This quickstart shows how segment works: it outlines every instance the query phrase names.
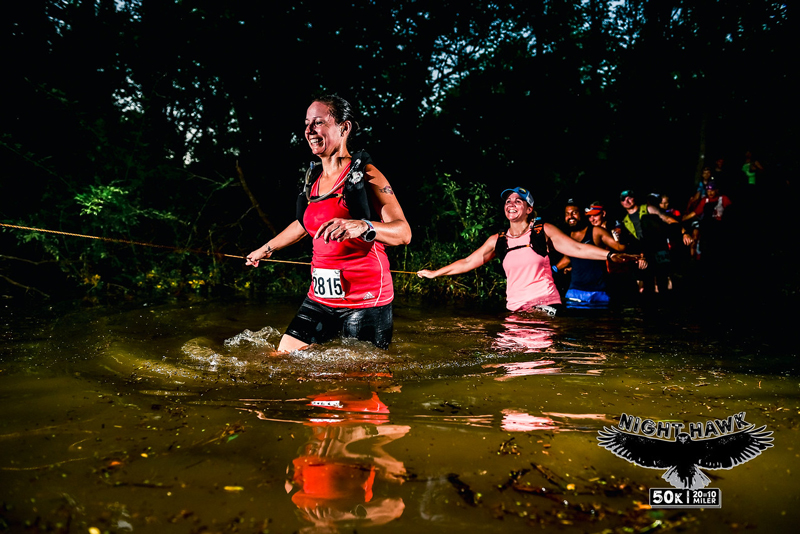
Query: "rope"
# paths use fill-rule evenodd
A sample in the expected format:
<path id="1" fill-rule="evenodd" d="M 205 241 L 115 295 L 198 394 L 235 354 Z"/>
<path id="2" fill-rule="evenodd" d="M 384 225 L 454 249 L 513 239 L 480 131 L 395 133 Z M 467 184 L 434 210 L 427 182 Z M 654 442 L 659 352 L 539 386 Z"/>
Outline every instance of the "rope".
<path id="1" fill-rule="evenodd" d="M 196 249 L 184 249 L 177 247 L 120 239 L 95 236 L 52 230 L 36 228 L 0 223 L 0 227 L 4 227 L 16 229 L 46 233 L 104 241 L 109 242 L 135 245 L 163 249 L 180 252 L 189 252 L 199 254 L 211 255 L 239 259 L 248 259 L 244 256 L 212 252 Z M 311 262 L 303 262 L 286 260 L 268 259 L 263 259 L 258 261 L 300 265 L 311 265 Z M 416 272 L 390 270 L 391 273 L 412 274 L 416 274 Z"/>

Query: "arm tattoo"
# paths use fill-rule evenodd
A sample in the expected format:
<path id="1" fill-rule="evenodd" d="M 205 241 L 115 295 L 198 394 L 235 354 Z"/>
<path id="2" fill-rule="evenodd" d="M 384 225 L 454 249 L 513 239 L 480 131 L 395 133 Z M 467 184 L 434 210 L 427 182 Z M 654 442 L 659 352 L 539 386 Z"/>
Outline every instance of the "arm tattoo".
<path id="1" fill-rule="evenodd" d="M 388 185 L 384 187 L 379 189 L 380 192 L 391 195 L 394 195 L 394 193 L 391 187 L 391 186 Z"/>

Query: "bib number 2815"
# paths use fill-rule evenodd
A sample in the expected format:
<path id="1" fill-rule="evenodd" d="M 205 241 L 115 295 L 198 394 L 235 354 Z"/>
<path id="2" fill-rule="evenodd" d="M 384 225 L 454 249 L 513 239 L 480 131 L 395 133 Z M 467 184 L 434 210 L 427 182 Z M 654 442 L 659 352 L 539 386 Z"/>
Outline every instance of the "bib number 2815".
<path id="1" fill-rule="evenodd" d="M 312 272 L 312 285 L 314 295 L 319 298 L 334 299 L 343 299 L 345 296 L 341 281 L 341 271 L 337 269 L 327 269 L 315 268 Z"/>

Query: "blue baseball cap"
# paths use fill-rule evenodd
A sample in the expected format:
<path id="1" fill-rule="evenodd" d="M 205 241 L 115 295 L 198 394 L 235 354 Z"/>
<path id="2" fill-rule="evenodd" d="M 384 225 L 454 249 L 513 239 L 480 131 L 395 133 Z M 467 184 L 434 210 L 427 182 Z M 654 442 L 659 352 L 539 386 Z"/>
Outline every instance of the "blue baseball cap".
<path id="1" fill-rule="evenodd" d="M 530 191 L 524 188 L 520 187 L 509 189 L 504 190 L 501 194 L 501 198 L 505 199 L 509 195 L 512 193 L 516 193 L 523 199 L 532 207 L 534 206 L 534 200 Z"/>

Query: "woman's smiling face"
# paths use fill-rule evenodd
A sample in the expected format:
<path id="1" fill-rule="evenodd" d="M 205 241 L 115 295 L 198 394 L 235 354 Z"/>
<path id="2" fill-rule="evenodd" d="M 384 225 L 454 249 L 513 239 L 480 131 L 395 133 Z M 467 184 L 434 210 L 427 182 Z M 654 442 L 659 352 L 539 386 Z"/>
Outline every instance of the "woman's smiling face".
<path id="1" fill-rule="evenodd" d="M 314 102 L 308 107 L 305 123 L 305 130 L 304 135 L 314 155 L 328 155 L 341 146 L 344 141 L 343 131 L 347 126 L 336 124 L 335 120 L 331 113 L 328 105 L 320 102 Z"/>
<path id="2" fill-rule="evenodd" d="M 521 197 L 517 193 L 513 192 L 506 198 L 504 205 L 504 212 L 509 221 L 515 221 L 519 220 L 526 221 L 528 216 L 534 209 Z"/>

